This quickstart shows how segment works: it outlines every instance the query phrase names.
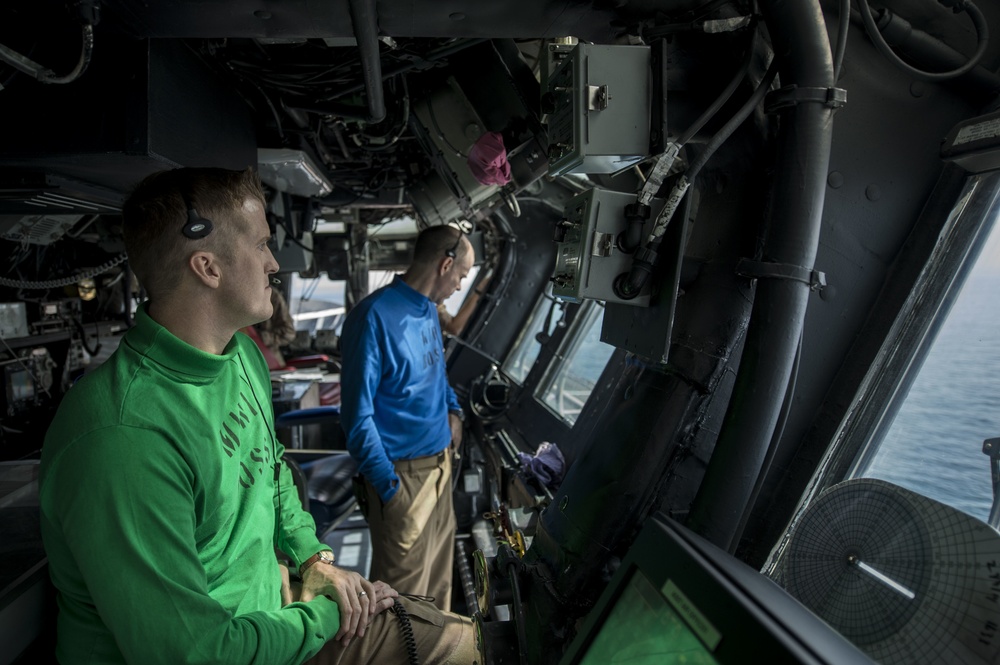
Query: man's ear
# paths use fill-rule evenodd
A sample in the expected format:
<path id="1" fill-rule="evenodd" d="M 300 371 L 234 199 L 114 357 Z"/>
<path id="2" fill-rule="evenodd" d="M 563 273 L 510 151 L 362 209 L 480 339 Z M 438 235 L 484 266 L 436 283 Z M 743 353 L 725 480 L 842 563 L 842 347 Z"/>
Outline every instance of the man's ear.
<path id="1" fill-rule="evenodd" d="M 442 276 L 449 271 L 453 267 L 454 263 L 454 259 L 450 257 L 446 257 L 441 259 L 438 266 L 438 275 Z"/>
<path id="2" fill-rule="evenodd" d="M 190 256 L 188 262 L 188 266 L 199 280 L 204 284 L 210 288 L 218 288 L 221 282 L 221 267 L 214 253 L 206 251 L 197 251 Z"/>

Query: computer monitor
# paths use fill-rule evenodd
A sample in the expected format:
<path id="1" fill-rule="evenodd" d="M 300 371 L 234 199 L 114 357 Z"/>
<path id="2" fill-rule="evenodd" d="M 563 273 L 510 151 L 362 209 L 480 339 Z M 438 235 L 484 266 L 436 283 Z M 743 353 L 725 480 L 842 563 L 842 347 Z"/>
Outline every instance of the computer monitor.
<path id="1" fill-rule="evenodd" d="M 6 395 L 9 406 L 10 405 L 32 399 L 36 396 L 35 384 L 33 378 L 26 368 L 13 364 L 9 364 L 4 368 L 6 388 Z"/>
<path id="2" fill-rule="evenodd" d="M 634 544 L 561 660 L 561 665 L 606 665 L 617 662 L 632 665 L 668 665 L 672 663 L 719 665 L 754 662 L 824 665 L 869 663 L 873 661 L 768 578 L 661 514 L 649 518 Z"/>

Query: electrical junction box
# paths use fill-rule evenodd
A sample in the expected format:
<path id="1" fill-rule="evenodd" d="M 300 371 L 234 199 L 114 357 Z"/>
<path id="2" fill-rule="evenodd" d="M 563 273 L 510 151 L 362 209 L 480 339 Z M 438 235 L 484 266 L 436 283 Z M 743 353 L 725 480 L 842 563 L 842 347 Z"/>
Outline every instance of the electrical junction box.
<path id="1" fill-rule="evenodd" d="M 636 195 L 595 188 L 575 196 L 567 205 L 564 219 L 560 224 L 560 233 L 565 232 L 559 244 L 553 276 L 553 296 L 576 302 L 586 298 L 641 307 L 649 306 L 652 280 L 648 280 L 639 295 L 629 300 L 620 299 L 613 291 L 613 282 L 617 276 L 630 271 L 633 255 L 620 250 L 617 243 L 618 235 L 626 231 L 625 206 L 636 202 Z M 642 240 L 665 203 L 661 198 L 650 201 L 651 216 L 644 225 Z"/>
<path id="2" fill-rule="evenodd" d="M 651 87 L 650 52 L 649 46 L 619 46 L 578 44 L 551 75 L 543 100 L 543 109 L 550 112 L 548 125 L 549 143 L 549 174 L 555 176 L 570 173 L 615 173 L 637 163 L 649 154 Z"/>

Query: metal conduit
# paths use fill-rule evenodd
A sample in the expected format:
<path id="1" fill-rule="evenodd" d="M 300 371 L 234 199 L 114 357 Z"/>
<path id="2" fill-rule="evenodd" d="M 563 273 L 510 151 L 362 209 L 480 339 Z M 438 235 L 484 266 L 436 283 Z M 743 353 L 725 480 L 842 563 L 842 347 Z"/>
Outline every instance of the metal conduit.
<path id="1" fill-rule="evenodd" d="M 353 29 L 360 53 L 369 115 L 367 121 L 374 124 L 382 121 L 386 115 L 379 49 L 377 19 L 375 0 L 350 0 L 349 7 Z"/>
<path id="2" fill-rule="evenodd" d="M 685 525 L 724 549 L 734 550 L 742 517 L 767 454 L 791 372 L 810 292 L 809 284 L 795 280 L 760 277 L 758 283 L 745 346 L 730 405 L 707 470 Z M 777 150 L 779 157 L 770 203 L 762 261 L 812 270 L 817 252 L 831 144 L 833 109 L 820 101 L 802 99 L 784 108 Z M 828 91 L 834 86 L 832 56 L 819 0 L 761 0 L 760 5 L 780 67 L 782 86 Z"/>

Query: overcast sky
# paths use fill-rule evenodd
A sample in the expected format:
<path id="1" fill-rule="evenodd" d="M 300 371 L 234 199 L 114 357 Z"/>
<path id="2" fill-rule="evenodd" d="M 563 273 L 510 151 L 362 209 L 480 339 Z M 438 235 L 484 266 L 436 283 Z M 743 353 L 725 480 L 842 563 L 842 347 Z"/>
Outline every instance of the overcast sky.
<path id="1" fill-rule="evenodd" d="M 1000 222 L 995 222 L 991 235 L 983 249 L 972 274 L 970 275 L 970 279 L 982 275 L 1000 275 Z"/>

